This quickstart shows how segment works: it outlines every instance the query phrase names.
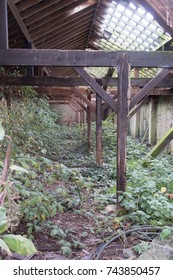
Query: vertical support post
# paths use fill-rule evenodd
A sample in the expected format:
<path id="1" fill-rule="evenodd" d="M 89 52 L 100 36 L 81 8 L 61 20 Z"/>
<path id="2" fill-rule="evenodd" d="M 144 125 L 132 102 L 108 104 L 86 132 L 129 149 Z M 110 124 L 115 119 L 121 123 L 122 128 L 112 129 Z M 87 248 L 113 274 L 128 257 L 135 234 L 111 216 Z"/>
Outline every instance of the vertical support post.
<path id="1" fill-rule="evenodd" d="M 153 96 L 150 100 L 149 105 L 149 137 L 148 142 L 153 145 L 154 144 L 156 143 L 156 100 Z"/>
<path id="2" fill-rule="evenodd" d="M 102 157 L 102 100 L 98 94 L 96 94 L 96 163 L 100 166 L 102 166 L 103 162 Z"/>
<path id="3" fill-rule="evenodd" d="M 87 136 L 88 146 L 88 150 L 90 151 L 92 147 L 92 130 L 91 126 L 92 122 L 91 111 L 91 109 L 89 105 L 87 105 Z M 88 90 L 87 95 L 88 100 L 91 101 L 91 92 L 92 91 Z"/>
<path id="4" fill-rule="evenodd" d="M 26 68 L 27 76 L 29 77 L 33 77 L 34 75 L 34 67 L 32 66 L 27 66 Z M 26 48 L 28 49 L 32 49 L 32 42 L 26 42 Z"/>
<path id="5" fill-rule="evenodd" d="M 80 111 L 77 112 L 78 118 L 78 123 L 80 126 L 81 122 L 81 118 Z"/>
<path id="6" fill-rule="evenodd" d="M 7 0 L 1 0 L 0 3 L 0 24 L 1 28 L 0 37 L 0 49 L 8 49 L 9 45 L 8 47 L 8 19 L 7 4 Z"/>
<path id="7" fill-rule="evenodd" d="M 128 91 L 128 83 L 129 85 L 128 76 L 129 78 L 128 72 L 129 74 L 128 58 L 127 54 L 123 53 L 119 55 L 118 68 L 118 105 L 117 126 L 117 181 L 117 202 L 118 200 L 118 195 L 126 190 L 126 151 L 127 139 L 128 119 L 128 101 L 127 97 Z"/>

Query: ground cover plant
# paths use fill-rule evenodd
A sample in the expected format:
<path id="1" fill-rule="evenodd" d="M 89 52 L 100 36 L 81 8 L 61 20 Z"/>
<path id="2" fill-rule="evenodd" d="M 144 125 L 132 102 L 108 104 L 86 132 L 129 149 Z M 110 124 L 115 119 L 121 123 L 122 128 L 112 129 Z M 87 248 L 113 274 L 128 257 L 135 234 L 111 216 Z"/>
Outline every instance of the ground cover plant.
<path id="1" fill-rule="evenodd" d="M 149 147 L 132 138 L 128 137 L 127 174 L 127 190 L 120 198 L 117 206 L 116 193 L 116 128 L 112 118 L 103 122 L 103 166 L 97 166 L 95 162 L 95 123 L 92 127 L 93 134 L 92 138 L 93 146 L 91 151 L 87 150 L 86 128 L 78 125 L 72 126 L 60 126 L 57 121 L 60 117 L 60 113 L 51 111 L 47 100 L 32 94 L 32 98 L 12 99 L 10 111 L 4 105 L 0 105 L 0 113 L 1 123 L 5 133 L 11 136 L 13 141 L 13 148 L 10 166 L 9 179 L 13 184 L 16 195 L 16 201 L 20 213 L 19 217 L 20 221 L 19 225 L 14 232 L 32 240 L 38 250 L 42 252 L 41 259 L 44 252 L 53 250 L 68 258 L 80 258 L 90 254 L 96 246 L 107 241 L 111 237 L 132 227 L 141 226 L 149 226 L 160 227 L 168 233 L 173 221 L 173 203 L 172 196 L 173 190 L 172 159 L 170 155 L 163 154 L 157 159 L 148 158 Z M 3 159 L 8 145 L 1 141 L 0 160 L 0 172 L 2 173 L 4 164 Z M 142 250 L 140 246 L 136 250 Z"/>

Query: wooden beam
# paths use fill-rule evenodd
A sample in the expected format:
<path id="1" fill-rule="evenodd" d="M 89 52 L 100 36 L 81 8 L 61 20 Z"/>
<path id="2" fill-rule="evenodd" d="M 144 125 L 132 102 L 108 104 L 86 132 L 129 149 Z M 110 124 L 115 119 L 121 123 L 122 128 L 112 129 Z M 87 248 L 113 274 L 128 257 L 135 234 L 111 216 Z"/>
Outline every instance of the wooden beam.
<path id="1" fill-rule="evenodd" d="M 140 108 L 150 100 L 150 98 L 148 95 L 144 97 L 141 102 L 136 105 L 136 107 L 135 107 L 130 111 L 128 116 L 130 117 L 130 118 L 136 114 L 136 112 L 138 112 Z"/>
<path id="2" fill-rule="evenodd" d="M 0 3 L 0 23 L 1 27 L 0 38 L 0 49 L 8 49 L 8 23 L 7 6 L 7 0 L 1 0 Z"/>
<path id="3" fill-rule="evenodd" d="M 45 76 L 38 76 L 30 77 L 22 76 L 18 77 L 10 76 L 0 76 L 0 85 L 17 86 L 22 86 L 26 85 L 33 86 L 38 86 L 55 87 L 53 86 L 60 87 L 87 86 L 88 84 L 80 77 L 63 76 L 51 77 L 49 73 L 49 77 Z M 99 83 L 102 86 L 117 86 L 118 84 L 118 79 L 116 78 L 104 77 L 103 78 L 95 79 L 95 81 Z M 131 87 L 137 87 L 141 88 L 145 86 L 152 79 L 148 78 L 131 78 Z M 158 83 L 157 88 L 173 88 L 173 79 L 169 74 L 169 77 L 165 78 L 162 81 Z M 116 96 L 113 98 L 116 99 Z"/>
<path id="4" fill-rule="evenodd" d="M 102 101 L 101 97 L 97 94 L 96 95 L 96 161 L 97 165 L 102 166 L 103 162 L 102 155 Z"/>
<path id="5" fill-rule="evenodd" d="M 104 118 L 105 120 L 108 116 L 108 109 L 109 107 L 107 103 L 105 103 L 102 107 L 103 120 Z M 115 70 L 115 68 L 109 68 L 106 75 L 104 76 L 107 77 L 112 77 L 113 74 Z M 108 86 L 103 86 L 103 88 L 106 92 Z M 114 97 L 113 99 L 115 100 Z"/>
<path id="6" fill-rule="evenodd" d="M 3 66 L 5 65 L 18 66 L 28 65 L 33 66 L 55 66 L 61 67 L 65 66 L 70 67 L 90 67 L 88 66 L 97 67 L 101 66 L 104 67 L 116 67 L 117 63 L 118 56 L 122 53 L 128 53 L 128 61 L 132 67 L 148 67 L 169 68 L 173 68 L 173 52 L 170 51 L 166 52 L 147 52 L 133 51 L 129 52 L 115 51 L 103 51 L 69 50 L 43 49 L 34 49 L 30 50 L 22 49 L 9 49 L 7 50 L 0 50 L 0 65 Z"/>
<path id="7" fill-rule="evenodd" d="M 92 121 L 91 108 L 88 104 L 87 106 L 87 134 L 88 150 L 90 151 L 92 147 Z M 91 91 L 92 90 L 88 89 L 87 96 L 88 99 L 91 103 Z"/>
<path id="8" fill-rule="evenodd" d="M 87 98 L 85 96 L 77 87 L 71 87 L 72 91 L 73 91 L 75 96 L 79 97 L 90 107 L 92 111 L 95 111 L 95 107 L 93 103 Z"/>
<path id="9" fill-rule="evenodd" d="M 81 67 L 74 67 L 74 69 L 88 84 L 106 103 L 116 112 L 117 112 L 117 105 L 113 99 L 112 101 L 112 99 L 105 91 L 91 76 Z"/>
<path id="10" fill-rule="evenodd" d="M 169 143 L 173 138 L 173 127 L 171 127 L 171 128 L 159 141 L 153 148 L 150 152 L 149 155 L 149 156 L 153 157 L 157 157 L 157 156 Z"/>
<path id="11" fill-rule="evenodd" d="M 162 69 L 149 83 L 138 92 L 139 93 L 135 95 L 132 99 L 130 103 L 129 110 L 132 110 L 143 98 L 147 96 L 152 89 L 162 80 L 167 76 L 168 76 L 169 72 L 170 71 L 166 69 Z"/>
<path id="12" fill-rule="evenodd" d="M 129 83 L 128 79 L 129 75 L 129 71 L 128 60 L 127 54 L 124 53 L 119 56 L 118 75 L 119 82 L 118 91 L 119 92 L 118 96 L 117 129 L 117 183 L 117 201 L 118 199 L 118 195 L 126 190 L 126 152 L 128 121 L 128 101 L 127 96 Z"/>
<path id="13" fill-rule="evenodd" d="M 73 100 L 77 102 L 83 110 L 87 111 L 87 109 L 82 103 L 79 99 L 80 98 L 78 98 L 74 96 L 73 97 L 72 96 Z"/>
<path id="14" fill-rule="evenodd" d="M 28 42 L 32 42 L 32 40 L 21 17 L 16 7 L 16 6 L 12 0 L 8 0 L 8 5 L 15 18 L 21 29 L 24 35 Z"/>
<path id="15" fill-rule="evenodd" d="M 100 4 L 100 0 L 98 0 L 97 3 L 94 14 L 91 25 L 90 24 L 90 28 L 86 44 L 85 49 L 88 48 L 88 44 L 90 40 L 91 35 L 93 30 L 93 26 L 94 27 L 97 15 Z"/>

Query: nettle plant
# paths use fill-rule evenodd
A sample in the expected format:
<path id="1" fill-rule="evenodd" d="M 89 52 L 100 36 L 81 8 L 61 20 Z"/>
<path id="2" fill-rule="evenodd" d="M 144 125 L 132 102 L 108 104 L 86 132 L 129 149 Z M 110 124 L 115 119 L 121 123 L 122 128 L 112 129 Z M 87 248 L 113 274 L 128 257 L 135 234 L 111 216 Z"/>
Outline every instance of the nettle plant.
<path id="1" fill-rule="evenodd" d="M 5 159 L 2 170 L 2 174 L 0 180 L 0 252 L 4 253 L 10 257 L 12 257 L 12 252 L 15 252 L 21 255 L 30 255 L 36 252 L 36 249 L 31 241 L 24 237 L 20 235 L 15 235 L 11 233 L 6 233 L 8 230 L 11 231 L 18 225 L 19 221 L 19 211 L 17 203 L 15 201 L 16 195 L 13 190 L 13 183 L 8 180 L 8 175 L 12 145 L 12 141 L 11 137 L 5 135 L 5 132 L 0 122 L 0 141 L 3 141 L 5 138 L 9 140 L 9 143 Z"/>

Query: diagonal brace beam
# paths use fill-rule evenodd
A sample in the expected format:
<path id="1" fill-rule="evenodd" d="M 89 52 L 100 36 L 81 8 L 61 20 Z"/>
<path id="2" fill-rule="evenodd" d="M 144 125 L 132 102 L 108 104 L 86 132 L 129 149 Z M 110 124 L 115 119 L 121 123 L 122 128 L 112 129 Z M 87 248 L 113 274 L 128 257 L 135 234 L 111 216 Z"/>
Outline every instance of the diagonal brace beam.
<path id="1" fill-rule="evenodd" d="M 117 106 L 116 102 L 112 99 L 100 85 L 86 72 L 83 67 L 73 67 L 73 68 L 83 79 L 101 98 L 113 109 L 113 111 L 117 112 Z"/>
<path id="2" fill-rule="evenodd" d="M 143 87 L 138 93 L 138 94 L 133 97 L 130 103 L 129 110 L 132 110 L 143 98 L 147 96 L 150 91 L 156 86 L 157 86 L 159 82 L 163 80 L 167 75 L 168 77 L 169 72 L 170 71 L 166 69 L 162 69 L 158 74 Z"/>

